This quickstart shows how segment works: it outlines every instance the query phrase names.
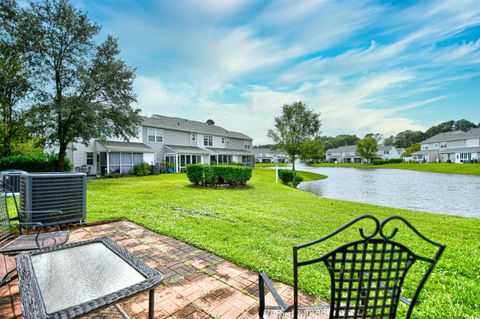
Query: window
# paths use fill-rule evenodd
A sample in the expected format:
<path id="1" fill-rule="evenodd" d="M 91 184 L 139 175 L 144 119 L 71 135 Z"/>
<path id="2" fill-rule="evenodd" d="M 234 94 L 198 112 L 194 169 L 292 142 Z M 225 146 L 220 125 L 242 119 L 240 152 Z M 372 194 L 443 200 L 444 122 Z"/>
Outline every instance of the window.
<path id="1" fill-rule="evenodd" d="M 195 142 L 196 140 L 196 133 L 191 133 L 191 138 L 192 142 Z"/>
<path id="2" fill-rule="evenodd" d="M 148 128 L 147 131 L 147 140 L 150 142 L 155 142 L 159 143 L 163 142 L 163 131 L 162 129 Z"/>
<path id="3" fill-rule="evenodd" d="M 143 163 L 143 153 L 130 153 L 110 152 L 109 155 L 109 165 L 110 173 L 132 174 L 134 165 L 138 164 Z"/>
<path id="4" fill-rule="evenodd" d="M 94 159 L 93 152 L 87 152 L 86 155 L 86 164 L 89 165 L 93 165 Z"/>
<path id="5" fill-rule="evenodd" d="M 248 140 L 245 140 L 244 143 L 244 148 L 247 149 L 251 149 L 252 145 L 252 141 Z"/>
<path id="6" fill-rule="evenodd" d="M 226 138 L 222 137 L 222 144 L 225 144 L 225 139 Z"/>
<path id="7" fill-rule="evenodd" d="M 444 142 L 440 144 L 440 148 L 446 148 L 447 146 L 447 144 L 448 143 Z"/>
<path id="8" fill-rule="evenodd" d="M 213 146 L 213 137 L 211 136 L 206 136 L 205 134 L 204 139 L 204 146 Z"/>

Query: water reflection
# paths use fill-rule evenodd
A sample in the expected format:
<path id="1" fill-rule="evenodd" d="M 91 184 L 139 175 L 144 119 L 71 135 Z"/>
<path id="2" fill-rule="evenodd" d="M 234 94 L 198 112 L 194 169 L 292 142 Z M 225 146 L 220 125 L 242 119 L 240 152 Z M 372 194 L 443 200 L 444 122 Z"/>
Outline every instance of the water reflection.
<path id="1" fill-rule="evenodd" d="M 328 175 L 327 179 L 318 181 L 302 183 L 299 188 L 324 197 L 407 209 L 446 214 L 480 218 L 480 176 L 475 176 L 452 174 L 429 173 L 403 170 L 381 169 L 365 169 L 321 167 L 317 168 L 303 166 L 298 169 Z"/>

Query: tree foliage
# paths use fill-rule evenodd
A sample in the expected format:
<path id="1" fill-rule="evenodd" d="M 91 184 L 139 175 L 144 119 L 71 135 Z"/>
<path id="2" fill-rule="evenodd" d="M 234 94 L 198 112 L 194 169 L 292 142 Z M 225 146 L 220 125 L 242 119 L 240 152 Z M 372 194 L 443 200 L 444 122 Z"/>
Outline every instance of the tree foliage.
<path id="1" fill-rule="evenodd" d="M 268 136 L 273 139 L 279 149 L 283 151 L 291 157 L 292 165 L 292 169 L 295 170 L 295 160 L 300 153 L 302 144 L 317 137 L 319 133 L 321 122 L 319 118 L 320 113 L 315 113 L 302 102 L 295 102 L 290 105 L 286 104 L 282 106 L 282 115 L 275 117 L 274 122 L 275 128 L 268 131 Z"/>
<path id="2" fill-rule="evenodd" d="M 30 109 L 30 114 L 34 120 L 34 129 L 44 135 L 49 145 L 59 146 L 59 170 L 63 170 L 64 160 L 68 143 L 81 142 L 87 143 L 90 139 L 111 136 L 127 139 L 137 133 L 137 125 L 141 122 L 137 110 L 132 109 L 131 105 L 135 100 L 133 89 L 134 70 L 127 67 L 119 57 L 120 52 L 117 40 L 110 36 L 100 45 L 95 45 L 94 39 L 100 31 L 100 27 L 89 20 L 85 13 L 78 10 L 66 0 L 46 0 L 39 3 L 32 3 L 21 11 L 18 28 L 22 39 L 27 45 L 31 59 L 29 67 L 34 83 L 36 104 Z"/>
<path id="3" fill-rule="evenodd" d="M 375 158 L 378 148 L 377 142 L 375 138 L 371 136 L 366 136 L 366 137 L 358 142 L 356 149 L 356 153 L 367 160 L 368 162 L 372 162 Z"/>
<path id="4" fill-rule="evenodd" d="M 14 0 L 2 0 L 0 3 L 0 156 L 7 156 L 14 154 L 13 149 L 13 145 L 28 141 L 28 137 L 24 128 L 24 120 L 22 111 L 20 107 L 20 102 L 25 99 L 30 89 L 29 73 L 27 66 L 28 61 L 24 45 L 18 38 L 16 30 L 18 29 L 18 8 Z"/>
<path id="5" fill-rule="evenodd" d="M 419 151 L 420 151 L 421 145 L 417 143 L 418 144 L 413 144 L 413 145 L 407 148 L 406 149 L 403 155 L 403 157 L 409 156 L 413 153 Z"/>
<path id="6" fill-rule="evenodd" d="M 307 162 L 318 162 L 325 158 L 325 143 L 319 138 L 314 139 L 306 141 L 301 144 L 299 157 L 302 161 Z"/>
<path id="7" fill-rule="evenodd" d="M 206 124 L 211 125 L 215 125 L 215 121 L 211 119 L 208 119 L 206 122 Z"/>
<path id="8" fill-rule="evenodd" d="M 319 138 L 323 141 L 324 141 L 325 145 L 325 149 L 331 149 L 349 145 L 356 145 L 360 138 L 355 135 L 341 134 L 334 137 L 330 136 L 323 136 Z"/>
<path id="9" fill-rule="evenodd" d="M 395 147 L 402 148 L 407 148 L 414 144 L 419 143 L 424 140 L 426 139 L 426 137 L 424 133 L 420 131 L 404 130 L 406 131 L 399 132 L 395 137 Z"/>

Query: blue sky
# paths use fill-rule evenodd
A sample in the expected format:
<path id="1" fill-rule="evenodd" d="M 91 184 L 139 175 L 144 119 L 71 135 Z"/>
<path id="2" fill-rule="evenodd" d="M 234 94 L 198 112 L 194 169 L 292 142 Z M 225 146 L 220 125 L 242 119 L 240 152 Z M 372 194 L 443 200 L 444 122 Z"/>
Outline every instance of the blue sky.
<path id="1" fill-rule="evenodd" d="M 388 135 L 407 129 L 424 129 L 444 120 L 465 118 L 480 123 L 480 0 L 422 1 L 311 1 L 195 0 L 158 1 L 84 0 L 76 2 L 76 6 L 87 11 L 91 19 L 103 26 L 99 41 L 109 34 L 118 37 L 124 58 L 129 65 L 137 69 L 135 88 L 139 106 L 146 115 L 157 113 L 204 121 L 209 118 L 228 129 L 242 131 L 252 136 L 256 143 L 267 143 L 266 131 L 273 126 L 273 116 L 280 114 L 282 104 L 300 100 L 321 114 L 323 134 L 332 135 L 343 133 L 363 135 L 369 132 L 378 132 Z"/>

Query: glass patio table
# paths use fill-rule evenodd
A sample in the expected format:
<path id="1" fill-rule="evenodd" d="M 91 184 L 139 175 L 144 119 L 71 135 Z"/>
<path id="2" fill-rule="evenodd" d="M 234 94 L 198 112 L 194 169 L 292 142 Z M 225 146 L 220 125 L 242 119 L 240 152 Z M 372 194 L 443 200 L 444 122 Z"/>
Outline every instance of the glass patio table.
<path id="1" fill-rule="evenodd" d="M 160 284 L 162 277 L 161 273 L 151 268 L 109 238 L 98 238 L 81 242 L 43 249 L 17 255 L 16 260 L 19 282 L 20 298 L 24 319 L 59 318 L 76 318 L 113 305 L 124 318 L 129 318 L 117 303 L 143 292 L 149 290 L 149 318 L 154 318 L 154 287 Z"/>

